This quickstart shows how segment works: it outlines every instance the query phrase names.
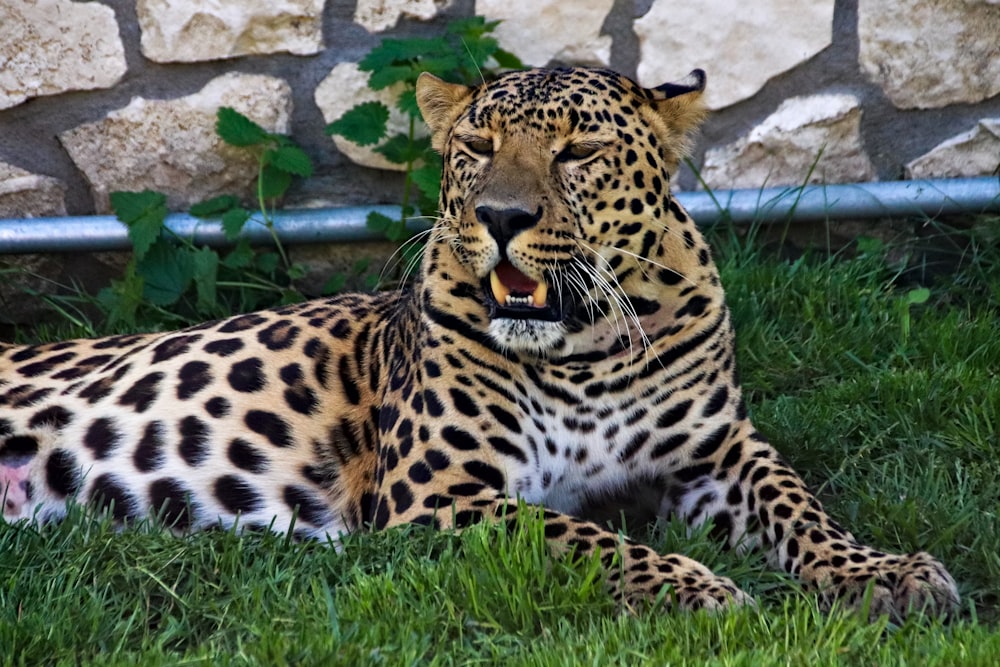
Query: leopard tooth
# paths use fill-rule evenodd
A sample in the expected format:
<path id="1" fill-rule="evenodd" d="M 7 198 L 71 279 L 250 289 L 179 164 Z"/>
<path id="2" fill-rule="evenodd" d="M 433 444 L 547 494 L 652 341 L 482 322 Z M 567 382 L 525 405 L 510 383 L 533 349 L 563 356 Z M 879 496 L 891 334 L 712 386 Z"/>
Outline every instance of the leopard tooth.
<path id="1" fill-rule="evenodd" d="M 510 297 L 510 292 L 503 284 L 500 280 L 495 270 L 490 273 L 490 284 L 495 300 L 500 304 L 507 304 Z"/>
<path id="2" fill-rule="evenodd" d="M 548 292 L 547 284 L 543 282 L 539 282 L 538 285 L 531 296 L 531 303 L 534 307 L 541 308 L 547 306 L 547 290 Z"/>

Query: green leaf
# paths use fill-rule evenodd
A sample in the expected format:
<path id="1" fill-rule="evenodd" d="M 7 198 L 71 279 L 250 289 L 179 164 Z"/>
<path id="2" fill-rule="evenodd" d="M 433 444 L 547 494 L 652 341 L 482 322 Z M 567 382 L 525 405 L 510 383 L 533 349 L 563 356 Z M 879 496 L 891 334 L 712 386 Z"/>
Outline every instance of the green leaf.
<path id="1" fill-rule="evenodd" d="M 418 138 L 411 142 L 407 135 L 401 134 L 397 134 L 380 146 L 375 149 L 376 152 L 382 155 L 391 162 L 402 164 L 419 160 L 422 156 L 422 154 L 429 144 L 429 138 Z"/>
<path id="2" fill-rule="evenodd" d="M 187 289 L 193 279 L 194 269 L 193 251 L 173 245 L 163 239 L 152 246 L 142 261 L 137 263 L 137 270 L 144 280 L 143 299 L 157 306 L 168 306 L 177 302 Z"/>
<path id="3" fill-rule="evenodd" d="M 286 288 L 281 291 L 281 295 L 279 303 L 281 305 L 288 305 L 302 302 L 304 299 L 303 295 L 297 290 L 293 288 Z"/>
<path id="4" fill-rule="evenodd" d="M 400 93 L 396 103 L 397 108 L 411 117 L 418 119 L 422 119 L 421 113 L 417 104 L 416 93 L 415 89 L 408 88 Z"/>
<path id="5" fill-rule="evenodd" d="M 438 201 L 440 193 L 441 168 L 440 161 L 429 163 L 413 170 L 410 175 L 411 180 L 426 198 L 435 203 Z"/>
<path id="6" fill-rule="evenodd" d="M 262 196 L 266 199 L 278 198 L 284 195 L 287 190 L 290 186 L 292 181 L 292 174 L 286 171 L 271 165 L 265 165 L 261 171 L 260 179 Z"/>
<path id="7" fill-rule="evenodd" d="M 454 35 L 469 40 L 474 40 L 480 38 L 483 34 L 491 32 L 499 25 L 500 21 L 496 20 L 487 22 L 484 16 L 477 16 L 453 19 L 447 26 L 445 30 L 446 34 Z"/>
<path id="8" fill-rule="evenodd" d="M 335 294 L 343 290 L 346 285 L 347 277 L 345 273 L 337 273 L 330 276 L 321 289 L 321 293 L 325 296 Z"/>
<path id="9" fill-rule="evenodd" d="M 498 48 L 493 52 L 492 56 L 498 65 L 499 67 L 507 69 L 524 69 L 525 67 L 524 63 L 514 54 L 506 50 Z"/>
<path id="10" fill-rule="evenodd" d="M 914 289 L 907 292 L 906 299 L 907 304 L 912 305 L 922 304 L 927 302 L 931 293 L 928 288 L 923 287 Z"/>
<path id="11" fill-rule="evenodd" d="M 131 265 L 122 280 L 112 280 L 109 287 L 104 288 L 98 293 L 97 298 L 108 317 L 108 324 L 112 327 L 122 324 L 132 327 L 136 324 L 136 314 L 143 299 L 143 279 L 135 271 L 134 265 Z"/>
<path id="12" fill-rule="evenodd" d="M 293 263 L 287 270 L 287 276 L 289 280 L 294 281 L 302 278 L 305 276 L 307 271 L 305 266 L 299 263 Z"/>
<path id="13" fill-rule="evenodd" d="M 222 225 L 226 238 L 231 241 L 236 239 L 239 235 L 246 221 L 250 219 L 250 213 L 246 210 L 242 208 L 231 208 L 222 215 Z"/>
<path id="14" fill-rule="evenodd" d="M 150 211 L 166 206 L 166 196 L 162 193 L 146 189 L 142 192 L 122 191 L 115 191 L 110 194 L 110 203 L 118 219 L 128 225 L 148 215 Z"/>
<path id="15" fill-rule="evenodd" d="M 299 146 L 285 145 L 274 150 L 268 151 L 270 162 L 274 166 L 292 174 L 302 177 L 310 177 L 313 173 L 313 165 L 311 159 Z"/>
<path id="16" fill-rule="evenodd" d="M 376 232 L 383 233 L 395 222 L 392 218 L 378 212 L 372 211 L 367 215 L 366 222 L 366 226 L 371 230 Z"/>
<path id="17" fill-rule="evenodd" d="M 263 273 L 270 275 L 274 273 L 280 262 L 280 256 L 274 252 L 264 252 L 256 256 L 255 262 L 257 269 Z"/>
<path id="18" fill-rule="evenodd" d="M 247 267 L 253 262 L 255 255 L 254 250 L 246 239 L 241 239 L 222 261 L 222 265 L 231 269 L 241 269 Z"/>
<path id="19" fill-rule="evenodd" d="M 240 203 L 239 198 L 233 195 L 221 195 L 192 205 L 189 210 L 190 214 L 196 217 L 203 218 L 208 218 L 217 216 L 226 212 L 235 207 L 239 207 Z"/>
<path id="20" fill-rule="evenodd" d="M 373 71 L 369 77 L 368 86 L 373 90 L 381 90 L 400 82 L 407 83 L 413 85 L 422 70 L 415 67 L 412 65 L 409 64 L 405 65 L 397 65 L 389 66 Z"/>
<path id="21" fill-rule="evenodd" d="M 132 243 L 136 260 L 141 260 L 153 244 L 160 236 L 167 213 L 166 196 L 159 192 L 145 190 L 141 192 L 112 192 L 110 196 L 111 205 L 118 219 L 128 226 L 130 239 Z"/>
<path id="22" fill-rule="evenodd" d="M 387 128 L 387 123 L 389 116 L 389 110 L 382 102 L 371 101 L 356 105 L 335 121 L 326 126 L 325 133 L 329 135 L 336 134 L 362 146 L 375 144 L 386 136 Z"/>
<path id="23" fill-rule="evenodd" d="M 495 53 L 498 48 L 498 44 L 495 38 L 489 37 L 485 37 L 477 40 L 466 40 L 461 44 L 464 48 L 463 53 L 466 57 L 465 60 L 468 64 L 465 66 L 475 70 L 483 67 L 488 59 Z"/>
<path id="24" fill-rule="evenodd" d="M 259 125 L 234 109 L 227 107 L 220 107 L 217 112 L 216 132 L 227 143 L 234 146 L 244 147 L 258 145 L 266 142 L 271 138 L 270 134 Z"/>
<path id="25" fill-rule="evenodd" d="M 420 59 L 430 53 L 439 52 L 450 47 L 444 39 L 438 38 L 425 39 L 421 38 L 411 38 L 409 39 L 383 39 L 381 43 L 370 51 L 359 63 L 359 67 L 362 71 L 375 72 L 393 66 Z"/>
<path id="26" fill-rule="evenodd" d="M 390 241 L 398 243 L 406 239 L 409 235 L 404 222 L 399 220 L 393 222 L 385 232 L 385 237 Z"/>
<path id="27" fill-rule="evenodd" d="M 451 72 L 460 66 L 461 61 L 457 51 L 450 51 L 439 55 L 428 55 L 420 59 L 419 64 L 419 71 L 427 71 L 441 77 L 448 77 Z"/>
<path id="28" fill-rule="evenodd" d="M 363 257 L 355 262 L 352 266 L 351 271 L 352 275 L 359 275 L 367 271 L 372 261 L 370 257 Z"/>
<path id="29" fill-rule="evenodd" d="M 884 249 L 884 243 L 880 239 L 862 235 L 856 238 L 856 242 L 859 253 L 870 255 L 879 255 L 883 253 Z"/>
<path id="30" fill-rule="evenodd" d="M 193 253 L 193 277 L 197 293 L 197 307 L 201 313 L 213 313 L 217 300 L 217 276 L 219 264 L 219 255 L 210 248 L 204 247 Z"/>

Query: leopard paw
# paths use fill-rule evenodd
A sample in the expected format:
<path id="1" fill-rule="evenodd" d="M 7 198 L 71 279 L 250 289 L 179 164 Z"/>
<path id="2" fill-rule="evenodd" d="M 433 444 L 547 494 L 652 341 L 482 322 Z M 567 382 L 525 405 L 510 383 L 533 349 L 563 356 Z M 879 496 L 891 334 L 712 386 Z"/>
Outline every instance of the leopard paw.
<path id="1" fill-rule="evenodd" d="M 960 600 L 955 581 L 942 564 L 925 551 L 904 556 L 897 569 L 897 581 L 894 587 L 894 609 L 901 615 L 922 611 L 935 615 L 947 615 L 953 613 L 958 607 Z"/>
<path id="2" fill-rule="evenodd" d="M 701 564 L 683 556 L 665 556 L 655 569 L 655 573 L 643 572 L 626 578 L 625 602 L 630 609 L 642 608 L 661 600 L 668 605 L 675 605 L 680 609 L 692 611 L 702 609 L 712 611 L 741 606 L 755 606 L 755 600 L 742 590 L 729 578 L 717 575 Z"/>
<path id="3" fill-rule="evenodd" d="M 711 611 L 721 610 L 729 607 L 756 606 L 754 598 L 736 586 L 732 580 L 722 576 L 713 575 L 709 578 L 677 586 L 673 591 L 679 607 L 686 610 L 692 610 L 705 609 Z"/>
<path id="4" fill-rule="evenodd" d="M 867 604 L 870 618 L 888 615 L 898 622 L 915 613 L 937 616 L 946 616 L 958 609 L 959 597 L 955 581 L 942 564 L 925 551 L 901 556 L 885 556 L 871 567 L 860 572 L 853 572 L 846 576 L 833 578 L 833 586 L 824 591 L 824 596 L 829 603 L 837 596 L 853 608 L 862 609 Z"/>

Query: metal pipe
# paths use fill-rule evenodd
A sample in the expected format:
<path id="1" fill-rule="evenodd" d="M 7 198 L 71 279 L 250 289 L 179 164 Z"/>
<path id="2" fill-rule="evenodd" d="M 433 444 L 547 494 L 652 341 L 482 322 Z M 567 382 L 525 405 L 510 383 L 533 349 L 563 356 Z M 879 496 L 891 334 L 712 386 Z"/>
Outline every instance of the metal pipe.
<path id="1" fill-rule="evenodd" d="M 900 181 L 733 190 L 729 191 L 678 193 L 677 197 L 697 224 L 706 225 L 721 221 L 774 223 L 789 220 L 804 222 L 831 220 L 914 217 L 932 218 L 938 215 L 1000 213 L 1000 176 L 973 178 Z"/>
<path id="2" fill-rule="evenodd" d="M 677 198 L 699 225 L 710 225 L 725 221 L 770 223 L 791 220 L 796 222 L 875 218 L 923 217 L 932 218 L 939 215 L 1000 213 L 1000 177 L 972 178 L 865 183 L 677 193 Z M 113 216 L 83 216 L 0 220 L 0 254 L 52 252 L 86 252 L 130 249 L 126 227 Z M 274 216 L 274 230 L 280 240 L 289 244 L 378 240 L 384 236 L 366 226 L 366 215 L 374 210 L 395 220 L 400 214 L 399 206 L 353 207 L 278 211 Z M 185 214 L 169 214 L 165 224 L 175 234 L 199 244 L 214 246 L 230 245 L 217 221 L 204 220 Z M 272 234 L 263 224 L 248 222 L 242 234 L 253 243 L 270 243 Z M 421 219 L 411 219 L 410 226 L 415 230 L 426 229 L 427 223 Z"/>
<path id="3" fill-rule="evenodd" d="M 131 249 L 126 226 L 113 215 L 98 216 L 56 217 L 0 220 L 0 253 L 83 252 Z M 286 210 L 274 214 L 274 230 L 281 242 L 290 244 L 357 241 L 384 238 L 380 233 L 369 229 L 366 224 L 367 213 L 374 211 L 398 220 L 401 212 L 400 206 L 358 206 L 338 208 Z M 197 218 L 185 213 L 167 214 L 165 225 L 171 232 L 196 244 L 222 247 L 234 244 L 226 238 L 219 221 Z M 272 242 L 271 231 L 264 225 L 252 219 L 245 224 L 241 236 L 253 243 L 266 244 Z"/>

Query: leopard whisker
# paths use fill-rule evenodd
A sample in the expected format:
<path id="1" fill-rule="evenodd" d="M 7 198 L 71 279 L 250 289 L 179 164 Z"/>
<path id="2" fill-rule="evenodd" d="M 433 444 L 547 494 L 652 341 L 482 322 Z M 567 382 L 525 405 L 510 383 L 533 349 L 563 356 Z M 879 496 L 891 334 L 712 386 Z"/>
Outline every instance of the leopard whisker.
<path id="1" fill-rule="evenodd" d="M 634 360 L 634 340 L 628 326 L 624 321 L 631 319 L 627 305 L 621 298 L 619 292 L 607 279 L 597 272 L 595 268 L 584 262 L 580 262 L 586 269 L 592 283 L 607 299 L 609 303 L 609 308 L 605 315 L 605 320 L 614 328 L 619 342 L 627 337 L 629 345 L 629 358 Z"/>
<path id="2" fill-rule="evenodd" d="M 425 241 L 429 243 L 441 236 L 434 236 L 444 233 L 436 225 L 427 229 L 416 233 L 398 246 L 384 263 L 378 279 L 378 284 L 384 284 L 388 276 L 397 270 L 406 249 Z M 419 263 L 420 253 L 409 258 L 406 265 L 401 272 L 398 282 L 400 286 L 407 284 Z"/>
<path id="3" fill-rule="evenodd" d="M 425 246 L 436 242 L 445 241 L 451 243 L 458 237 L 452 232 L 448 232 L 436 226 L 411 238 L 414 243 L 424 241 Z M 403 272 L 403 277 L 401 284 L 405 285 L 410 276 L 415 274 L 423 258 L 423 252 L 412 254 L 406 267 Z"/>
<path id="4" fill-rule="evenodd" d="M 624 314 L 624 309 L 621 304 L 619 295 L 612 285 L 602 276 L 596 272 L 595 268 L 582 260 L 577 260 L 589 278 L 590 284 L 599 291 L 609 302 L 609 309 L 603 313 L 606 321 L 613 326 L 619 339 L 624 336 L 621 319 Z M 581 283 L 585 289 L 586 281 L 581 278 Z M 614 320 L 610 319 L 613 315 Z"/>
<path id="5" fill-rule="evenodd" d="M 580 258 L 574 257 L 574 264 L 567 268 L 565 275 L 567 282 L 573 290 L 574 294 L 578 296 L 581 302 L 585 304 L 591 322 L 596 322 L 596 305 L 595 300 L 589 292 L 586 281 L 576 265 L 578 263 L 583 265 L 586 270 L 585 264 Z M 602 316 L 613 326 L 616 326 L 610 319 L 606 312 L 601 312 Z"/>
<path id="6" fill-rule="evenodd" d="M 652 265 L 658 268 L 669 271 L 679 276 L 683 280 L 693 286 L 698 286 L 697 282 L 673 268 L 665 265 L 649 258 L 623 248 L 620 248 L 612 244 L 600 242 L 595 243 L 603 248 L 626 255 L 635 259 L 640 266 L 644 262 Z"/>
<path id="7" fill-rule="evenodd" d="M 634 323 L 643 346 L 644 355 L 651 349 L 652 343 L 644 329 L 640 318 L 633 305 L 625 298 L 618 297 L 620 295 L 624 296 L 625 292 L 612 268 L 606 259 L 584 241 L 577 239 L 578 246 L 594 255 L 601 264 L 593 267 L 598 273 L 594 276 L 609 287 L 615 297 L 614 301 L 627 319 Z M 633 352 L 632 346 L 633 342 L 632 333 L 628 331 L 630 346 L 630 356 Z M 604 275 L 609 276 L 614 282 L 613 286 Z"/>

